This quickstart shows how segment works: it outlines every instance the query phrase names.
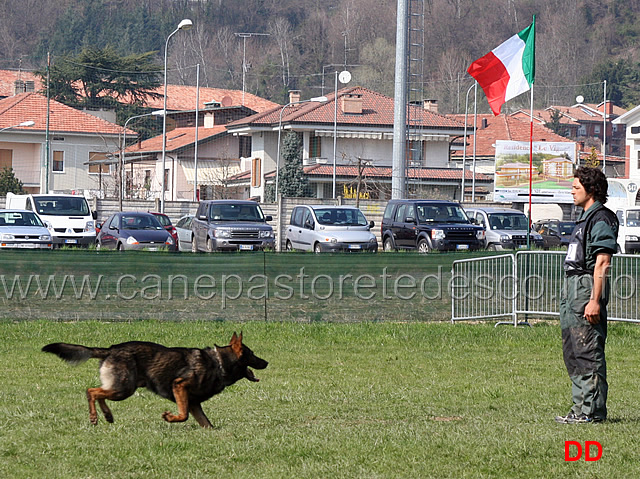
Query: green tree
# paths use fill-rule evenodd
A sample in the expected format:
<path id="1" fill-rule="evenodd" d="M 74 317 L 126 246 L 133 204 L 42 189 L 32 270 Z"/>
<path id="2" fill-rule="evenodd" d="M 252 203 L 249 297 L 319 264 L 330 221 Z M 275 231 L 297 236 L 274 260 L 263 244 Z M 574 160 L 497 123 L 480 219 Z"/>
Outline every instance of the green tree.
<path id="1" fill-rule="evenodd" d="M 281 154 L 285 165 L 280 169 L 279 180 L 279 192 L 282 196 L 291 197 L 302 197 L 307 196 L 306 191 L 308 180 L 304 175 L 302 161 L 302 143 L 300 137 L 294 132 L 288 132 L 284 137 Z"/>
<path id="2" fill-rule="evenodd" d="M 15 175 L 13 169 L 9 167 L 4 167 L 0 173 L 0 195 L 5 197 L 8 192 L 18 194 L 22 194 L 26 192 L 23 188 L 23 183 Z"/>
<path id="3" fill-rule="evenodd" d="M 557 134 L 562 135 L 561 128 L 561 121 L 562 115 L 559 110 L 555 109 L 551 112 L 550 122 L 545 123 L 545 126 Z"/>
<path id="4" fill-rule="evenodd" d="M 56 58 L 49 72 L 51 98 L 73 107 L 119 107 L 122 103 L 144 105 L 148 98 L 162 96 L 152 91 L 161 85 L 162 66 L 156 65 L 151 59 L 155 52 L 120 56 L 113 47 L 98 48 L 86 47 L 76 56 L 67 55 Z M 47 74 L 46 69 L 35 72 L 46 82 Z"/>

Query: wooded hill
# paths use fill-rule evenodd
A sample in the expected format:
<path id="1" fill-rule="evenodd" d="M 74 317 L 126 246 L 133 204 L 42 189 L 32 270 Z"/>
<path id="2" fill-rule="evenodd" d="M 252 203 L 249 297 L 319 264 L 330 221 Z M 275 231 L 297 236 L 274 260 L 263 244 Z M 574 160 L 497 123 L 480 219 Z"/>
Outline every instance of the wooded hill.
<path id="1" fill-rule="evenodd" d="M 65 54 L 77 54 L 86 46 L 99 47 L 112 46 L 122 55 L 155 51 L 157 64 L 162 65 L 165 40 L 183 17 L 193 19 L 194 29 L 172 37 L 169 49 L 169 77 L 171 83 L 196 84 L 196 63 L 201 65 L 200 85 L 242 90 L 243 47 L 246 47 L 245 90 L 280 103 L 286 103 L 288 89 L 302 89 L 303 99 L 333 91 L 334 72 L 346 68 L 352 72 L 352 85 L 358 84 L 393 96 L 395 54 L 396 0 L 5 0 L 0 3 L 0 69 L 43 68 L 49 51 L 53 61 Z M 639 73 L 640 1 L 627 0 L 409 0 L 412 9 L 424 11 L 424 54 L 423 85 L 424 97 L 437 99 L 442 113 L 463 111 L 465 94 L 472 81 L 466 71 L 470 63 L 531 23 L 536 14 L 537 58 L 534 97 L 537 106 L 572 104 L 579 93 L 589 102 L 602 102 L 602 80 L 607 79 L 608 98 L 624 108 L 640 103 Z M 511 110 L 528 104 L 528 97 L 515 99 L 507 105 Z M 269 33 L 243 39 L 238 33 Z"/>

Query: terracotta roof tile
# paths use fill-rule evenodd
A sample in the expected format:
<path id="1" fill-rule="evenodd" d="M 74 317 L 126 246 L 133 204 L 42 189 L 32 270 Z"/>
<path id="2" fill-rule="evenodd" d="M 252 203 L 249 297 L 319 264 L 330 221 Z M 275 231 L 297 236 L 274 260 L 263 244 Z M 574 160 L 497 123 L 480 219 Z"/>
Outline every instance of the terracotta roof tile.
<path id="1" fill-rule="evenodd" d="M 120 135 L 123 127 L 55 101 L 50 100 L 50 132 L 55 133 L 78 133 L 108 135 Z M 0 128 L 12 126 L 30 120 L 35 122 L 35 126 L 23 128 L 29 131 L 45 131 L 47 118 L 47 98 L 37 93 L 23 93 L 0 100 Z M 137 135 L 134 131 L 128 130 L 127 134 Z"/>
<path id="2" fill-rule="evenodd" d="M 530 130 L 531 126 L 529 121 L 522 121 L 517 118 L 503 114 L 496 116 L 489 114 L 479 114 L 477 121 L 478 130 L 476 134 L 477 138 L 476 156 L 493 158 L 495 155 L 495 140 L 529 141 L 530 137 Z M 571 140 L 556 134 L 551 130 L 541 125 L 534 122 L 533 129 L 533 141 L 564 142 L 573 142 Z M 468 159 L 472 156 L 474 150 L 473 146 L 475 138 L 472 135 L 468 137 L 466 154 Z M 463 154 L 462 150 L 452 151 L 452 157 L 462 158 Z M 471 123 L 470 127 L 473 127 L 473 117 L 467 116 L 467 121 Z M 461 121 L 464 121 L 464 115 L 450 115 L 457 118 L 461 117 Z M 486 121 L 486 129 L 480 126 Z"/>
<path id="3" fill-rule="evenodd" d="M 362 95 L 363 105 L 363 114 L 354 114 L 344 113 L 339 103 L 337 110 L 337 121 L 339 125 L 370 126 L 380 126 L 388 128 L 393 127 L 394 109 L 394 99 L 363 87 L 357 86 L 338 90 L 338 101 L 347 94 Z M 328 125 L 333 125 L 335 112 L 334 99 L 334 93 L 327 95 L 328 101 L 323 103 L 317 102 L 310 102 L 288 106 L 282 113 L 282 123 L 316 123 Z M 427 128 L 461 129 L 464 125 L 455 119 L 411 105 L 408 113 L 412 123 Z M 282 107 L 278 106 L 269 110 L 241 119 L 229 124 L 230 128 L 248 125 L 257 126 L 267 126 L 279 124 Z"/>
<path id="4" fill-rule="evenodd" d="M 183 127 L 177 128 L 167 133 L 167 137 L 166 152 L 173 152 L 182 148 L 195 144 L 195 127 Z M 126 153 L 156 153 L 162 151 L 162 134 L 151 138 L 134 145 L 128 147 Z M 198 144 L 214 136 L 226 133 L 226 128 L 223 124 L 212 128 L 198 127 Z"/>
<path id="5" fill-rule="evenodd" d="M 225 105 L 222 106 L 245 106 L 256 112 L 263 112 L 278 106 L 278 104 L 262 98 L 247 92 L 244 93 L 244 104 L 242 100 L 243 94 L 242 90 L 231 90 L 215 88 L 200 87 L 199 97 L 200 101 L 199 109 L 204 109 L 206 103 L 214 101 Z M 197 90 L 195 86 L 174 85 L 167 85 L 167 110 L 174 111 L 195 110 L 196 102 Z M 147 101 L 147 107 L 155 109 L 163 109 L 163 104 L 164 86 L 160 86 L 154 92 L 160 95 L 158 98 L 149 98 Z"/>

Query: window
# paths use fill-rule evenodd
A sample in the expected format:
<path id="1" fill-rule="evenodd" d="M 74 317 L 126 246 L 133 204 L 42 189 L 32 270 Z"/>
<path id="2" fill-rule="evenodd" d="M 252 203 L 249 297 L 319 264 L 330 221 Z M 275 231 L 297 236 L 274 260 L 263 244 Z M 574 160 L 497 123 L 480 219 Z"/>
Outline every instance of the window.
<path id="1" fill-rule="evenodd" d="M 312 158 L 320 158 L 321 156 L 321 137 L 317 136 L 310 136 L 309 145 L 309 157 Z"/>
<path id="2" fill-rule="evenodd" d="M 639 170 L 640 168 L 640 152 L 639 150 L 637 154 L 638 156 L 638 164 L 637 166 Z"/>
<path id="3" fill-rule="evenodd" d="M 635 126 L 637 127 L 631 127 L 631 133 L 634 134 L 640 134 L 640 126 Z"/>
<path id="4" fill-rule="evenodd" d="M 409 165 L 414 166 L 422 166 L 423 160 L 424 145 L 422 141 L 409 141 L 408 144 L 407 154 L 407 158 Z"/>
<path id="5" fill-rule="evenodd" d="M 52 171 L 55 172 L 64 172 L 64 152 L 62 151 L 55 151 L 53 152 L 53 156 Z"/>
<path id="6" fill-rule="evenodd" d="M 108 164 L 103 163 L 107 158 L 107 154 L 98 152 L 89 152 L 89 163 L 88 172 L 91 174 L 100 174 L 98 173 L 108 174 L 110 170 Z M 90 163 L 97 162 L 93 164 Z"/>
<path id="7" fill-rule="evenodd" d="M 251 179 L 251 187 L 259 187 L 261 184 L 261 158 L 252 158 Z"/>
<path id="8" fill-rule="evenodd" d="M 145 170 L 144 184 L 144 188 L 149 189 L 150 189 L 151 185 L 151 170 Z"/>
<path id="9" fill-rule="evenodd" d="M 0 149 L 0 171 L 4 169 L 5 168 L 12 168 L 12 150 L 6 149 Z"/>
<path id="10" fill-rule="evenodd" d="M 252 147 L 251 136 L 239 136 L 239 157 L 244 158 L 249 158 L 252 154 Z"/>

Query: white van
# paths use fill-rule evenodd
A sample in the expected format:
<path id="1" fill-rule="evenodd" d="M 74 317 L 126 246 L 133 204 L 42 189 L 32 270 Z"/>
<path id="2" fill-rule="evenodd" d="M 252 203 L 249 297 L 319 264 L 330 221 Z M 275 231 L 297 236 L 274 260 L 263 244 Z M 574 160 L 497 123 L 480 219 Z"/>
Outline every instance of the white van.
<path id="1" fill-rule="evenodd" d="M 42 220 L 52 236 L 54 247 L 58 247 L 66 245 L 91 245 L 95 243 L 96 238 L 95 221 L 97 212 L 92 212 L 85 197 L 80 195 L 58 194 L 36 194 L 16 195 L 12 193 L 7 193 L 6 202 L 6 209 L 19 209 L 35 211 Z"/>
<path id="2" fill-rule="evenodd" d="M 618 249 L 620 253 L 629 254 L 640 252 L 640 206 L 636 207 L 619 208 L 615 211 L 620 224 L 617 242 L 618 242 Z"/>

